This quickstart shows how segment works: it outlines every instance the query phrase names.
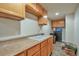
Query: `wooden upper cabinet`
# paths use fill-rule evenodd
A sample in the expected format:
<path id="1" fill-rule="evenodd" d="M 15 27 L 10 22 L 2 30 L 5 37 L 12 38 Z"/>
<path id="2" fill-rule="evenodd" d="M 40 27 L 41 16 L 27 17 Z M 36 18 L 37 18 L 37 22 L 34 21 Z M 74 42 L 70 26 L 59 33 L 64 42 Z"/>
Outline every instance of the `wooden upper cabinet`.
<path id="1" fill-rule="evenodd" d="M 43 6 L 38 3 L 30 3 L 26 4 L 26 12 L 28 12 L 38 17 L 40 17 L 46 14 L 47 14 L 47 12 L 43 7 Z"/>
<path id="2" fill-rule="evenodd" d="M 18 20 L 22 20 L 25 16 L 25 4 L 21 3 L 0 3 L 0 17 L 8 18 Z"/>
<path id="3" fill-rule="evenodd" d="M 47 25 L 48 21 L 46 18 L 41 17 L 41 18 L 38 19 L 38 24 L 41 25 Z"/>
<path id="4" fill-rule="evenodd" d="M 64 19 L 60 19 L 58 20 L 53 20 L 51 24 L 52 27 L 65 27 L 65 20 Z"/>

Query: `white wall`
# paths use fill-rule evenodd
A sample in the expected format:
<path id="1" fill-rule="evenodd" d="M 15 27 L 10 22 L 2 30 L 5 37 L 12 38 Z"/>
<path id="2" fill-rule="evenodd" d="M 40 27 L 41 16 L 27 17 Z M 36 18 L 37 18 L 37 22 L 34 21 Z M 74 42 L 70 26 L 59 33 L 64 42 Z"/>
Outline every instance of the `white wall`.
<path id="1" fill-rule="evenodd" d="M 20 21 L 13 20 L 5 18 L 0 18 L 0 37 L 14 36 L 17 35 L 24 35 L 22 34 L 26 35 L 30 35 L 37 34 L 40 32 L 40 26 L 38 24 L 37 18 L 34 16 L 30 14 L 26 14 L 26 18 L 24 20 Z"/>
<path id="2" fill-rule="evenodd" d="M 41 32 L 46 33 L 44 34 L 50 35 L 48 34 L 52 32 L 51 26 L 51 22 L 48 18 L 48 24 L 47 25 L 43 25 L 41 28 Z"/>
<path id="3" fill-rule="evenodd" d="M 0 18 L 0 37 L 3 37 L 16 35 L 20 34 L 20 22 L 18 21 L 13 20 L 4 18 Z"/>
<path id="4" fill-rule="evenodd" d="M 77 45 L 78 49 L 78 54 L 76 55 L 79 55 L 79 6 L 76 10 L 74 15 L 73 16 L 69 15 L 66 16 L 66 29 L 65 33 L 66 32 L 65 36 L 66 38 L 65 37 L 65 41 L 70 42 L 71 42 Z"/>
<path id="5" fill-rule="evenodd" d="M 75 42 L 79 43 L 79 7 L 78 7 L 75 14 L 75 23 L 74 21 L 75 27 L 75 34 L 74 32 L 75 36 Z"/>
<path id="6" fill-rule="evenodd" d="M 78 56 L 79 54 L 79 7 L 78 7 L 75 13 L 75 22 L 74 20 L 75 30 L 74 34 L 75 38 L 75 44 L 77 44 L 78 48 Z"/>
<path id="7" fill-rule="evenodd" d="M 46 33 L 47 34 L 51 33 L 52 29 L 51 31 L 51 25 L 50 27 L 51 23 L 50 20 L 47 25 L 40 26 L 38 23 L 37 17 L 34 16 L 30 14 L 26 14 L 26 18 L 25 19 L 21 21 L 17 21 L 9 19 L 4 18 L 0 18 L 0 37 L 14 36 L 19 35 L 28 35 L 26 36 L 31 35 L 42 33 Z"/>
<path id="8" fill-rule="evenodd" d="M 38 34 L 40 32 L 40 28 L 37 21 L 32 19 L 26 18 L 25 20 L 21 21 L 21 34 L 24 35 L 29 35 Z"/>
<path id="9" fill-rule="evenodd" d="M 67 15 L 65 19 L 65 26 L 66 24 L 65 33 L 65 41 L 68 42 L 74 43 L 74 15 L 73 14 L 71 15 Z"/>
<path id="10" fill-rule="evenodd" d="M 29 18 L 25 18 L 27 19 L 21 21 L 21 34 L 24 35 L 31 35 L 35 34 L 42 33 L 48 34 L 51 33 L 51 28 L 49 20 L 47 25 L 45 25 L 39 26 L 41 25 L 39 25 L 37 20 L 32 18 L 33 19 Z"/>
<path id="11" fill-rule="evenodd" d="M 20 27 L 22 36 L 23 35 L 29 35 L 38 34 L 40 31 L 40 27 L 38 23 L 37 17 L 34 16 L 34 15 L 27 13 L 26 14 L 26 18 L 24 20 L 20 21 Z"/>
<path id="12" fill-rule="evenodd" d="M 62 28 L 62 42 L 65 42 L 65 28 Z"/>
<path id="13" fill-rule="evenodd" d="M 52 32 L 51 27 L 51 22 L 52 21 L 48 20 L 48 24 L 46 25 L 42 25 L 42 26 L 38 24 L 38 18 L 31 14 L 27 13 L 26 14 L 27 19 L 26 17 L 24 21 L 23 19 L 21 22 L 21 34 L 24 35 L 31 35 L 41 33 L 50 34 L 48 33 Z"/>

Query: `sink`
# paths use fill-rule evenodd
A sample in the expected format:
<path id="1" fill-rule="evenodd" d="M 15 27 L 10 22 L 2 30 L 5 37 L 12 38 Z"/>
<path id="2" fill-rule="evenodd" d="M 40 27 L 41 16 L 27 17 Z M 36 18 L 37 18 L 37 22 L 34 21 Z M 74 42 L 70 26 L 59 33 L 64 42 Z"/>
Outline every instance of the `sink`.
<path id="1" fill-rule="evenodd" d="M 35 36 L 35 38 L 39 39 L 43 38 L 43 36 Z"/>
<path id="2" fill-rule="evenodd" d="M 46 37 L 42 35 L 40 35 L 38 36 L 29 37 L 29 39 L 39 40 L 38 41 L 45 39 L 44 38 Z"/>

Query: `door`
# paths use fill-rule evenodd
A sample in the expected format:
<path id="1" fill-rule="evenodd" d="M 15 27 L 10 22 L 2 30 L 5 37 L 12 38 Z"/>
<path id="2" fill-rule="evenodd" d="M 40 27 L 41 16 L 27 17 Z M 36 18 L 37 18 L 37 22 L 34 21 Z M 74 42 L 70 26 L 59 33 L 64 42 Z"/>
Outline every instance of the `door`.
<path id="1" fill-rule="evenodd" d="M 56 41 L 62 42 L 62 28 L 56 28 L 55 32 L 56 36 Z"/>

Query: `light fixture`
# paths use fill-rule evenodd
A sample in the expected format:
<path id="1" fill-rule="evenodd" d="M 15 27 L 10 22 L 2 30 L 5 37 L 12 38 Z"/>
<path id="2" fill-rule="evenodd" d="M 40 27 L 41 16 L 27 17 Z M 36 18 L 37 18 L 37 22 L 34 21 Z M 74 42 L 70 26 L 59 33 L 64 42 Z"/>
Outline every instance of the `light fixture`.
<path id="1" fill-rule="evenodd" d="M 55 15 L 59 15 L 59 13 L 55 13 Z"/>
<path id="2" fill-rule="evenodd" d="M 43 18 L 47 18 L 47 15 L 44 15 Z"/>

